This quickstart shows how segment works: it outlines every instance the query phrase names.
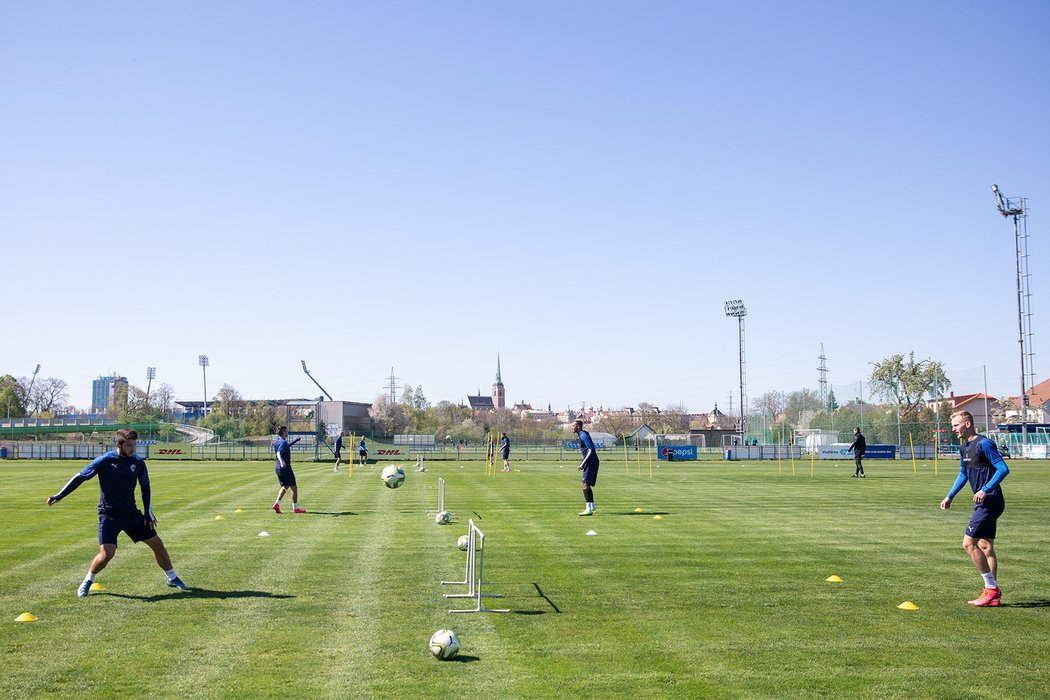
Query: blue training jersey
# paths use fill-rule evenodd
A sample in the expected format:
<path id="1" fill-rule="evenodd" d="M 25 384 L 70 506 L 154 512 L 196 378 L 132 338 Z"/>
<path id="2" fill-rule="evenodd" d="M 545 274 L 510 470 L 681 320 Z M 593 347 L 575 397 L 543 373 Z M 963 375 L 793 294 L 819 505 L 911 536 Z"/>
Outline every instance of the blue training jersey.
<path id="1" fill-rule="evenodd" d="M 336 437 L 335 444 L 335 450 L 338 451 L 342 449 L 342 446 L 343 440 L 341 435 Z"/>
<path id="2" fill-rule="evenodd" d="M 582 456 L 586 459 L 588 464 L 596 464 L 599 462 L 595 446 L 589 434 L 586 430 L 581 430 L 579 437 Z M 588 452 L 590 452 L 590 457 L 588 458 Z"/>
<path id="3" fill-rule="evenodd" d="M 137 455 L 123 457 L 116 451 L 110 451 L 98 457 L 78 473 L 84 481 L 99 476 L 100 496 L 98 511 L 100 515 L 135 515 L 138 511 L 135 496 L 136 483 L 140 485 L 143 495 L 143 508 L 152 519 L 148 473 L 145 461 Z"/>
<path id="4" fill-rule="evenodd" d="M 510 451 L 510 444 L 509 439 L 506 435 L 502 438 L 501 449 L 502 453 L 504 457 L 508 456 Z"/>
<path id="5" fill-rule="evenodd" d="M 291 463 L 291 447 L 288 441 L 284 438 L 279 438 L 274 446 L 275 456 L 275 470 L 280 470 L 289 467 Z"/>
<path id="6" fill-rule="evenodd" d="M 1002 497 L 1002 491 L 999 485 L 1009 471 L 993 440 L 980 436 L 960 448 L 960 473 L 948 497 L 952 499 L 967 482 L 974 493 L 983 490 L 987 496 Z"/>
<path id="7" fill-rule="evenodd" d="M 366 452 L 366 447 L 365 438 L 362 438 L 359 444 L 359 451 L 362 452 Z"/>

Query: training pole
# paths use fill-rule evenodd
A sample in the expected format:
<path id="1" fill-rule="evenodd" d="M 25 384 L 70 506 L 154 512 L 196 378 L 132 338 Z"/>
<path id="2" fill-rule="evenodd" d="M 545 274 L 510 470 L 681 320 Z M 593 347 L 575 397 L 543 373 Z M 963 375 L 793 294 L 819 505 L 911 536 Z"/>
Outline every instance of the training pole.
<path id="1" fill-rule="evenodd" d="M 915 457 L 914 452 L 914 446 L 912 438 L 912 434 L 913 433 L 909 432 L 909 442 L 911 454 L 911 458 L 913 465 L 913 475 L 917 475 L 917 470 Z"/>
<path id="2" fill-rule="evenodd" d="M 651 480 L 653 477 L 653 449 L 652 440 L 648 440 L 649 474 Z"/>
<path id="3" fill-rule="evenodd" d="M 815 451 L 811 451 L 811 479 L 814 478 L 815 456 Z"/>
<path id="4" fill-rule="evenodd" d="M 625 466 L 626 474 L 629 478 L 629 459 L 627 450 L 626 437 L 624 437 L 624 442 L 623 444 L 624 450 Z"/>
<path id="5" fill-rule="evenodd" d="M 778 474 L 782 475 L 783 471 L 782 472 L 781 452 L 780 448 L 781 444 L 781 433 L 777 430 L 776 439 L 776 454 L 778 470 Z"/>
<path id="6" fill-rule="evenodd" d="M 790 453 L 791 465 L 792 477 L 796 476 L 796 472 L 795 463 L 794 453 L 792 441 L 789 441 L 788 446 Z"/>

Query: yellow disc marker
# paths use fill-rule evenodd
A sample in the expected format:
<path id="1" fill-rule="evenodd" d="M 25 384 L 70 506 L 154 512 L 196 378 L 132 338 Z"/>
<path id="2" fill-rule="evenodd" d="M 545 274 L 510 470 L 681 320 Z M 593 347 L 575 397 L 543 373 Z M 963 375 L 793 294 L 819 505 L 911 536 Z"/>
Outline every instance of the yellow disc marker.
<path id="1" fill-rule="evenodd" d="M 845 581 L 842 578 L 837 575 L 832 575 L 826 579 L 827 582 L 840 583 Z"/>
<path id="2" fill-rule="evenodd" d="M 25 612 L 15 618 L 15 622 L 33 622 L 38 620 L 38 618 L 29 612 Z"/>
<path id="3" fill-rule="evenodd" d="M 91 591 L 95 591 L 96 592 L 105 590 L 97 581 L 92 583 L 89 590 Z"/>
<path id="4" fill-rule="evenodd" d="M 223 520 L 225 519 L 223 515 L 218 515 L 213 519 L 218 520 Z"/>
<path id="5" fill-rule="evenodd" d="M 636 513 L 641 513 L 645 511 L 642 508 L 638 507 L 634 509 L 635 514 Z"/>
<path id="6" fill-rule="evenodd" d="M 238 508 L 233 512 L 237 513 L 241 513 L 245 512 L 243 508 Z"/>
<path id="7" fill-rule="evenodd" d="M 662 520 L 663 518 L 664 517 L 660 515 L 656 515 L 652 518 L 655 520 Z"/>
<path id="8" fill-rule="evenodd" d="M 896 607 L 899 609 L 911 611 L 916 611 L 920 609 L 912 602 L 910 601 L 905 601 Z"/>

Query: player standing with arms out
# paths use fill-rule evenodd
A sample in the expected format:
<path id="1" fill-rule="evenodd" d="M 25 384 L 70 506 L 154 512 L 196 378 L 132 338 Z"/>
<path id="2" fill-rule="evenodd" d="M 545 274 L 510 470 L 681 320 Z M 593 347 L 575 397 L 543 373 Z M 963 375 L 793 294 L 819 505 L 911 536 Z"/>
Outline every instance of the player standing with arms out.
<path id="1" fill-rule="evenodd" d="M 572 431 L 578 435 L 582 456 L 582 460 L 578 470 L 582 472 L 581 485 L 586 505 L 585 510 L 579 513 L 580 516 L 593 516 L 595 508 L 592 488 L 595 486 L 599 467 L 599 461 L 594 444 L 588 432 L 583 429 L 583 421 L 577 418 L 572 425 Z"/>
<path id="2" fill-rule="evenodd" d="M 358 448 L 359 461 L 361 466 L 366 465 L 367 461 L 367 450 L 365 441 L 365 437 L 362 436 Z"/>
<path id="3" fill-rule="evenodd" d="M 509 465 L 510 446 L 510 442 L 508 437 L 505 432 L 501 434 L 501 453 L 503 464 L 502 472 L 508 472 L 512 471 Z"/>
<path id="4" fill-rule="evenodd" d="M 966 411 L 958 411 L 951 414 L 952 429 L 960 439 L 960 472 L 948 495 L 940 504 L 942 511 L 950 508 L 952 500 L 967 482 L 973 491 L 974 511 L 963 538 L 963 547 L 981 574 L 984 586 L 982 595 L 967 603 L 978 607 L 989 606 L 996 607 L 1000 605 L 1002 594 L 997 582 L 997 559 L 994 549 L 997 519 L 1005 511 L 1005 499 L 999 485 L 1010 471 L 993 441 L 977 434 L 973 426 L 973 415 Z"/>
<path id="5" fill-rule="evenodd" d="M 168 586 L 184 590 L 190 589 L 176 574 L 169 555 L 161 539 L 156 533 L 157 520 L 151 509 L 151 488 L 145 461 L 136 455 L 137 431 L 130 429 L 122 429 L 116 432 L 116 450 L 103 454 L 74 476 L 59 493 L 46 499 L 49 507 L 64 498 L 94 476 L 99 476 L 100 498 L 98 507 L 99 521 L 98 535 L 100 550 L 91 563 L 87 575 L 76 591 L 79 597 L 86 597 L 96 576 L 115 556 L 118 535 L 122 530 L 135 542 L 143 542 L 151 548 L 157 563 L 165 573 Z M 134 495 L 136 482 L 140 488 L 144 513 L 138 510 Z"/>
<path id="6" fill-rule="evenodd" d="M 335 463 L 334 471 L 338 473 L 341 462 L 341 452 L 343 440 L 343 430 L 340 430 L 336 438 L 334 447 Z"/>
<path id="7" fill-rule="evenodd" d="M 306 509 L 300 509 L 298 504 L 296 479 L 291 466 L 291 446 L 297 443 L 301 438 L 297 438 L 290 442 L 287 441 L 288 428 L 281 425 L 278 429 L 278 439 L 274 446 L 274 450 L 276 455 L 275 470 L 280 486 L 277 498 L 272 508 L 277 514 L 281 514 L 280 502 L 287 490 L 291 489 L 293 501 L 293 513 L 306 513 Z"/>
<path id="8" fill-rule="evenodd" d="M 859 427 L 854 427 L 854 433 L 855 437 L 847 452 L 853 451 L 855 459 L 855 472 L 853 477 L 865 478 L 862 462 L 866 449 L 866 440 L 861 432 Z"/>

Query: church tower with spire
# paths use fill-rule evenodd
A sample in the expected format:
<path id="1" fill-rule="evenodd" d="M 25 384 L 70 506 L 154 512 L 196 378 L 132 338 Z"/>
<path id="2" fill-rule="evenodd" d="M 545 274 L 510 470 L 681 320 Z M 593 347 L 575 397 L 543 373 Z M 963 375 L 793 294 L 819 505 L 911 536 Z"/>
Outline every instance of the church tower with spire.
<path id="1" fill-rule="evenodd" d="M 496 380 L 492 387 L 492 400 L 493 408 L 497 410 L 506 408 L 505 388 L 501 379 L 500 360 L 498 353 L 497 358 L 497 367 Z"/>

